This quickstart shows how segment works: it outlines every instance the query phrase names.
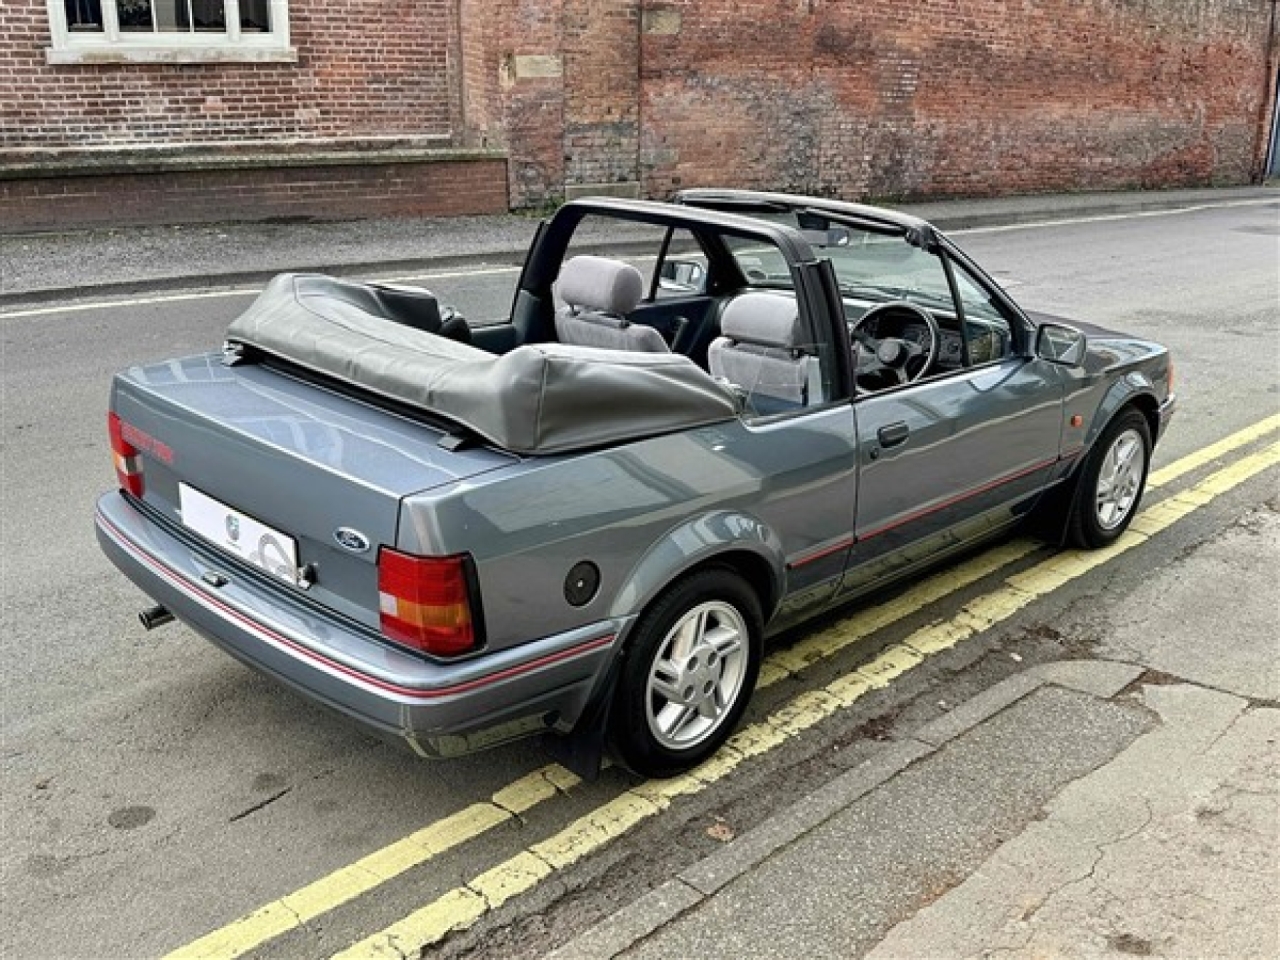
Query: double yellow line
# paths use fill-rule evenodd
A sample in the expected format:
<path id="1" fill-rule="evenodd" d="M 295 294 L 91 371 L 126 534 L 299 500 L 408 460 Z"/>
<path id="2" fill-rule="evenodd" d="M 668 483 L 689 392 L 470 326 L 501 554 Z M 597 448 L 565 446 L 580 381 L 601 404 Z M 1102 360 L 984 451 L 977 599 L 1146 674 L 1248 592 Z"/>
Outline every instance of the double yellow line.
<path id="1" fill-rule="evenodd" d="M 1065 551 L 1006 578 L 1001 586 L 966 603 L 957 614 L 921 628 L 854 671 L 822 687 L 798 695 L 769 716 L 738 731 L 721 752 L 693 772 L 672 780 L 648 782 L 627 790 L 547 838 L 449 892 L 395 924 L 339 953 L 337 957 L 405 956 L 475 923 L 480 917 L 607 844 L 668 807 L 676 797 L 698 793 L 727 776 L 748 759 L 764 753 L 832 715 L 938 653 L 1005 620 L 1032 601 L 1124 553 L 1263 470 L 1280 462 L 1279 442 L 1241 458 L 1188 489 L 1144 510 L 1118 542 L 1103 551 Z M 401 874 L 506 822 L 577 784 L 577 777 L 555 764 L 521 778 L 484 801 L 469 806 L 178 949 L 169 958 L 236 958 L 374 889 Z M 762 666 L 759 688 L 774 684 L 949 595 L 999 571 L 1039 549 L 1039 544 L 1022 540 L 1006 543 L 923 581 L 885 603 L 862 610 L 770 656 Z M 1156 489 L 1280 429 L 1278 414 L 1150 474 L 1148 486 Z"/>

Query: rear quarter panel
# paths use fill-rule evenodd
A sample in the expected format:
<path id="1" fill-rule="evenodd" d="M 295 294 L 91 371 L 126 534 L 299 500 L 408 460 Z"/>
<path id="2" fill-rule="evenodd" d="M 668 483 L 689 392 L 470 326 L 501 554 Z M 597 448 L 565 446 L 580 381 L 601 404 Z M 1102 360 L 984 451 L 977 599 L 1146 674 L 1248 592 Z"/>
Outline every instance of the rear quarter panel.
<path id="1" fill-rule="evenodd" d="M 843 553 L 789 572 L 786 559 L 852 531 L 854 472 L 852 410 L 846 405 L 775 423 L 754 425 L 732 421 L 579 455 L 530 459 L 519 466 L 406 499 L 402 507 L 401 548 L 420 553 L 470 552 L 476 560 L 489 650 L 500 649 L 590 623 L 634 615 L 681 572 L 710 557 L 732 550 L 748 552 L 766 569 L 773 599 L 801 597 L 818 604 L 832 593 L 844 561 Z M 569 570 L 584 560 L 599 567 L 601 582 L 597 595 L 581 606 L 571 605 L 564 593 Z"/>

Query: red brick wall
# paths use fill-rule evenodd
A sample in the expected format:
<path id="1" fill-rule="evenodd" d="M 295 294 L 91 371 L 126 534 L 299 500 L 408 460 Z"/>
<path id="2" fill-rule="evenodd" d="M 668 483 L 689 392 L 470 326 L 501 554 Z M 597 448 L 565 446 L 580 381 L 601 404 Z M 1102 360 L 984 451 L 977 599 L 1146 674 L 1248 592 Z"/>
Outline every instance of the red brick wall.
<path id="1" fill-rule="evenodd" d="M 291 29 L 300 60 L 295 64 L 49 66 L 45 0 L 3 0 L 0 4 L 0 149 L 236 143 L 439 136 L 452 145 L 507 149 L 510 203 L 534 207 L 562 197 L 566 185 L 637 181 L 645 194 L 662 197 L 683 186 L 717 184 L 799 190 L 849 197 L 935 196 L 1246 182 L 1261 166 L 1274 89 L 1275 45 L 1269 43 L 1271 0 L 581 0 L 292 0 Z M 9 185 L 9 196 L 37 188 Z"/>
<path id="2" fill-rule="evenodd" d="M 467 146 L 492 147 L 505 143 L 502 128 L 502 102 L 499 90 L 500 26 L 508 16 L 506 0 L 499 0 L 489 7 L 465 2 L 460 4 L 458 30 L 460 38 L 462 133 L 468 139 Z"/>
<path id="3" fill-rule="evenodd" d="M 593 184 L 635 180 L 639 145 L 640 59 L 639 5 L 633 0 L 565 0 L 563 53 L 564 57 L 564 132 L 565 176 L 567 184 Z"/>
<path id="4" fill-rule="evenodd" d="M 660 5 L 681 14 L 678 33 L 644 35 L 642 160 L 645 191 L 660 196 L 682 186 L 716 184 L 797 189 L 841 196 L 959 195 L 1246 182 L 1253 172 L 1275 65 L 1267 65 L 1269 0 L 911 0 L 863 0 L 857 3 L 784 0 L 701 0 Z"/>
<path id="5" fill-rule="evenodd" d="M 0 181 L 0 225 L 11 231 L 45 229 L 62 223 L 81 226 L 212 222 L 242 219 L 262 220 L 282 217 L 339 218 L 443 216 L 507 211 L 506 162 L 499 159 L 437 162 L 220 170 L 27 179 Z"/>
<path id="6" fill-rule="evenodd" d="M 529 56 L 559 59 L 562 43 L 562 0 L 459 0 L 462 114 L 466 122 L 459 135 L 466 145 L 510 150 L 513 159 L 508 168 L 512 206 L 535 207 L 560 197 L 564 180 L 563 130 L 564 88 L 562 76 L 520 76 L 519 65 Z"/>
<path id="7" fill-rule="evenodd" d="M 380 0 L 294 0 L 290 5 L 291 39 L 299 54 L 299 63 L 154 65 L 47 65 L 44 51 L 50 44 L 46 0 L 4 0 L 0 5 L 0 147 L 58 147 L 325 138 L 448 135 L 455 101 L 448 60 L 454 4 L 449 0 L 415 0 L 393 4 Z"/>
<path id="8" fill-rule="evenodd" d="M 506 62 L 516 53 L 562 54 L 564 69 L 559 82 L 510 75 L 487 95 L 501 104 L 490 116 L 512 154 L 512 202 L 524 205 L 557 195 L 562 185 L 639 180 L 643 193 L 661 197 L 683 186 L 715 184 L 790 189 L 848 197 L 941 196 L 1247 182 L 1260 168 L 1274 89 L 1275 47 L 1268 44 L 1271 0 L 864 0 L 544 0 L 526 3 L 464 0 L 464 8 L 485 10 L 485 48 Z M 528 7 L 562 23 L 559 42 L 554 28 L 529 30 Z"/>

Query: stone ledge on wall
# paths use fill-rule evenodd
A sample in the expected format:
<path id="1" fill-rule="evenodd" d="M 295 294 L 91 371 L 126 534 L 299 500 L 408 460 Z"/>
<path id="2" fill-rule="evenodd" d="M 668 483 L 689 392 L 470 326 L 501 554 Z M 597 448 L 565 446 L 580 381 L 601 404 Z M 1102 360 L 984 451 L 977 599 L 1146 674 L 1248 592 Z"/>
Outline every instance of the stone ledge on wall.
<path id="1" fill-rule="evenodd" d="M 567 184 L 564 189 L 565 200 L 571 200 L 591 196 L 601 196 L 626 199 L 638 199 L 642 197 L 639 181 L 625 181 L 624 182 Z"/>
<path id="2" fill-rule="evenodd" d="M 108 147 L 33 149 L 0 149 L 0 180 L 34 179 L 64 177 L 290 168 L 449 163 L 472 161 L 504 161 L 508 155 L 503 150 L 448 147 L 446 137 L 414 141 L 404 139 L 340 141 L 252 142 L 158 147 L 132 144 Z"/>
<path id="3" fill-rule="evenodd" d="M 506 213 L 509 205 L 507 160 L 501 152 L 457 150 L 400 151 L 359 153 L 297 152 L 285 155 L 191 156 L 120 166 L 119 158 L 95 157 L 93 164 L 46 161 L 23 170 L 17 165 L 0 165 L 0 232 L 9 233 L 116 226 L 261 221 L 431 217 Z"/>

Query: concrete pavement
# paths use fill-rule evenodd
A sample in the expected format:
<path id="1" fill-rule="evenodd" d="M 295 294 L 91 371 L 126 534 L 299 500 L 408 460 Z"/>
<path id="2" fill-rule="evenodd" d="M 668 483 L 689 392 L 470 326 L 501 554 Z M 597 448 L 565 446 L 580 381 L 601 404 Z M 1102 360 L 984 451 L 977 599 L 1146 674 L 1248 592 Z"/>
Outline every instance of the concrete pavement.
<path id="1" fill-rule="evenodd" d="M 515 215 L 422 219 L 244 223 L 127 228 L 40 234 L 6 234 L 0 226 L 0 304 L 61 299 L 71 294 L 122 294 L 141 289 L 185 289 L 260 283 L 284 270 L 312 270 L 340 275 L 401 274 L 479 262 L 520 263 L 537 227 L 537 217 Z M 1077 217 L 1097 217 L 1217 203 L 1280 198 L 1276 186 L 1064 194 L 890 204 L 949 230 Z M 615 228 L 597 238 L 601 244 L 623 242 Z"/>
<path id="2" fill-rule="evenodd" d="M 1123 657 L 1042 665 L 1001 683 L 899 741 L 797 805 L 738 838 L 548 956 L 557 960 L 700 958 L 867 957 L 876 960 L 996 957 L 1168 956 L 1204 958 L 1268 958 L 1280 955 L 1280 676 L 1274 570 L 1280 557 L 1280 500 L 1275 498 L 1160 572 L 1125 602 L 1126 622 L 1110 624 L 1102 650 Z M 1243 611 L 1244 630 L 1224 637 L 1213 628 L 1223 602 Z M 1086 628 L 1076 621 L 1061 625 L 1065 633 Z M 896 867 L 871 873 L 871 862 Z"/>

